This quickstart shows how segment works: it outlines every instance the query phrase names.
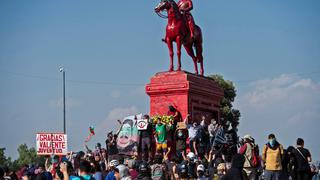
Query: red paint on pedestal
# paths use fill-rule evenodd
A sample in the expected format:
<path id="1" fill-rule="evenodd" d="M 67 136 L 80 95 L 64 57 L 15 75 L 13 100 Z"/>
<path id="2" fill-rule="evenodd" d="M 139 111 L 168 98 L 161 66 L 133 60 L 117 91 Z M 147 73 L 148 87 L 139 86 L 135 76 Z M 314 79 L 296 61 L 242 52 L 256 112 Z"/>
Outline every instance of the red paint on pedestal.
<path id="1" fill-rule="evenodd" d="M 202 114 L 206 116 L 206 120 L 209 121 L 213 118 L 219 120 L 219 110 L 220 102 L 223 97 L 223 91 L 216 82 L 208 78 L 183 71 L 176 71 L 172 72 L 160 72 L 155 75 L 150 79 L 150 83 L 146 85 L 146 92 L 150 97 L 150 116 L 159 115 L 166 115 L 168 111 L 168 106 L 172 105 L 181 113 L 183 120 L 187 114 L 191 114 L 193 120 L 200 122 Z"/>

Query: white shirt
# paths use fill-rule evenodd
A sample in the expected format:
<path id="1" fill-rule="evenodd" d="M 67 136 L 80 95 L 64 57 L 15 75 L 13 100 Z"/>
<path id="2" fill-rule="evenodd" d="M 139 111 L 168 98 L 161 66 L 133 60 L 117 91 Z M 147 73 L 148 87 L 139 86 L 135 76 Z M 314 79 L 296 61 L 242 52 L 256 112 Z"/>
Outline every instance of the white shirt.
<path id="1" fill-rule="evenodd" d="M 199 128 L 199 126 L 193 127 L 193 125 L 192 124 L 188 124 L 187 126 L 188 130 L 188 133 L 191 140 L 195 138 L 196 135 Z"/>

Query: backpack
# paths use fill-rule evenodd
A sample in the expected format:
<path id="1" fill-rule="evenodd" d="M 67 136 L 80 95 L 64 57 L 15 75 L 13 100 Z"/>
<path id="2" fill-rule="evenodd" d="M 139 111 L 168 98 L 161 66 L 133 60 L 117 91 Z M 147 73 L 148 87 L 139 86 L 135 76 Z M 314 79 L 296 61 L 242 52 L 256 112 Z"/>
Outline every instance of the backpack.
<path id="1" fill-rule="evenodd" d="M 250 162 L 250 165 L 255 168 L 260 166 L 261 164 L 260 165 L 261 160 L 260 162 L 259 150 L 259 146 L 257 144 L 253 144 L 252 151 L 252 158 Z"/>
<path id="2" fill-rule="evenodd" d="M 159 180 L 164 179 L 164 174 L 165 174 L 163 165 L 161 164 L 155 164 L 151 166 L 151 178 L 154 180 Z"/>

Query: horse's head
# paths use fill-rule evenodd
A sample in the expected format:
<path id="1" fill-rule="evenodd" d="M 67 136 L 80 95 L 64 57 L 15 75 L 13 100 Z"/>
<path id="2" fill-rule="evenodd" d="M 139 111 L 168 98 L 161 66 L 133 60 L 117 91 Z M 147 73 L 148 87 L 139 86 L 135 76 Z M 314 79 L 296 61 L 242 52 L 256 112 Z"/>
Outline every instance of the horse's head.
<path id="1" fill-rule="evenodd" d="M 164 10 L 168 10 L 171 6 L 170 2 L 168 1 L 170 0 L 161 0 L 161 2 L 154 8 L 156 9 L 154 9 L 156 13 L 158 13 Z"/>

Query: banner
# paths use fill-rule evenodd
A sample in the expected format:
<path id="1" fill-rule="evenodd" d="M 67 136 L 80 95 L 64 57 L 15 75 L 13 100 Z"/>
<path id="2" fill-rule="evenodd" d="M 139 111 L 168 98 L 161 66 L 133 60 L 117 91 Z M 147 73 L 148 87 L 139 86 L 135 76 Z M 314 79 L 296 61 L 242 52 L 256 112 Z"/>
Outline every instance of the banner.
<path id="1" fill-rule="evenodd" d="M 135 151 L 136 153 L 138 149 L 138 141 L 139 139 L 137 125 L 137 120 L 139 119 L 141 120 L 142 119 L 142 115 L 140 113 L 139 115 L 131 116 L 124 118 L 121 128 L 118 134 L 117 142 L 117 146 L 119 151 L 119 154 L 130 155 L 134 155 Z"/>
<path id="2" fill-rule="evenodd" d="M 62 133 L 37 133 L 36 136 L 36 145 L 37 155 L 53 155 L 51 154 L 58 155 L 67 155 L 67 135 Z"/>

